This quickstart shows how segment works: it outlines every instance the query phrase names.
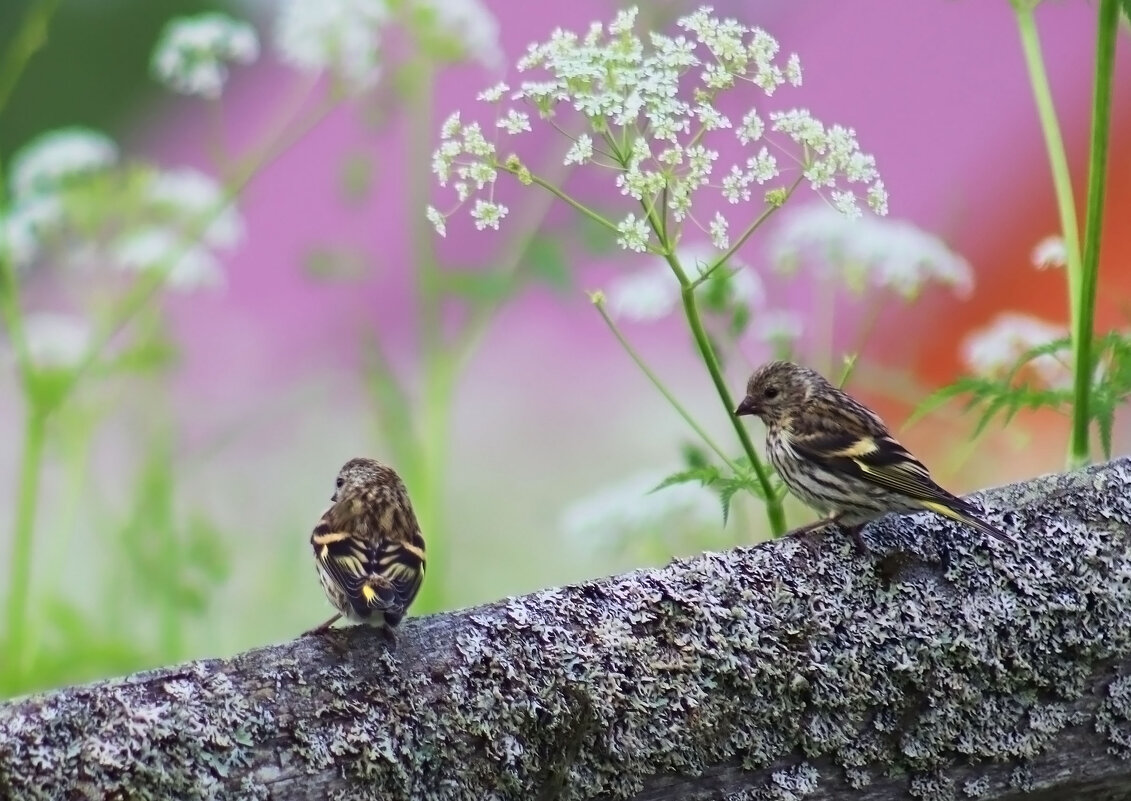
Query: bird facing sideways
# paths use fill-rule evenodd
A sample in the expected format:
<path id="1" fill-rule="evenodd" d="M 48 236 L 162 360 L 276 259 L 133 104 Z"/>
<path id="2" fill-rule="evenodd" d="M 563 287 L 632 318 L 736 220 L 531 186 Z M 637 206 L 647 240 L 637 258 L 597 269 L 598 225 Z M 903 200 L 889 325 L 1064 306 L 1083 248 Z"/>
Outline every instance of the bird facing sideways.
<path id="1" fill-rule="evenodd" d="M 765 423 L 767 456 L 790 491 L 828 519 L 800 529 L 798 534 L 833 522 L 848 529 L 861 549 L 859 530 L 864 524 L 890 512 L 901 513 L 925 509 L 966 524 L 1005 543 L 1016 544 L 1010 537 L 981 519 L 975 507 L 936 484 L 925 467 L 890 432 L 879 416 L 812 370 L 787 361 L 774 361 L 761 366 L 749 379 L 746 395 L 735 411 L 736 415 L 756 415 Z"/>
<path id="2" fill-rule="evenodd" d="M 310 538 L 321 583 L 330 602 L 339 612 L 308 634 L 323 633 L 342 616 L 351 622 L 379 626 L 389 639 L 419 590 L 425 571 L 425 545 L 403 481 L 393 469 L 373 459 L 355 458 L 347 462 L 338 473 L 331 506 L 323 513 Z"/>

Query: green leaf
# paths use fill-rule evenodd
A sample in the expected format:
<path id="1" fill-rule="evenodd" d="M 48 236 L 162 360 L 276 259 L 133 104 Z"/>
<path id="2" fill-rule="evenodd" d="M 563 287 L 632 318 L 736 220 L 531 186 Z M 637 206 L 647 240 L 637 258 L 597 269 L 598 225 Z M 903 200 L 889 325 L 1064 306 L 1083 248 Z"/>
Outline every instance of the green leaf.
<path id="1" fill-rule="evenodd" d="M 706 465 L 702 467 L 697 467 L 675 473 L 668 476 L 648 493 L 651 494 L 668 487 L 679 484 L 697 482 L 704 486 L 709 486 L 720 478 L 722 474 L 718 467 L 711 465 Z"/>
<path id="2" fill-rule="evenodd" d="M 529 244 L 524 259 L 524 271 L 532 278 L 559 292 L 568 292 L 574 288 L 573 278 L 567 265 L 562 244 L 557 238 L 547 235 L 536 235 Z"/>
<path id="3" fill-rule="evenodd" d="M 1131 25 L 1131 0 L 1120 0 L 1120 5 L 1123 15 L 1125 24 Z"/>

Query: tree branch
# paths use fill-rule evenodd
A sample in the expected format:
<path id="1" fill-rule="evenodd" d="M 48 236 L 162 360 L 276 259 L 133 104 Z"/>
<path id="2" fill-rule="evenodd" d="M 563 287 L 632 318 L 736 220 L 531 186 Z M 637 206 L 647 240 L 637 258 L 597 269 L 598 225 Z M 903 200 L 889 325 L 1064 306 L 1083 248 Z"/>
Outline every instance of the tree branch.
<path id="1" fill-rule="evenodd" d="M 889 517 L 864 531 L 874 556 L 857 557 L 848 538 L 831 533 L 811 549 L 795 539 L 704 555 L 668 565 L 407 622 L 394 652 L 371 630 L 349 629 L 338 644 L 309 637 L 222 660 L 206 660 L 13 701 L 0 707 L 0 797 L 15 799 L 536 799 L 731 799 L 1018 798 L 1131 798 L 1131 460 L 1121 459 L 1077 473 L 1041 478 L 986 493 L 987 516 L 1026 543 L 1023 556 L 990 544 L 974 532 L 930 515 Z"/>

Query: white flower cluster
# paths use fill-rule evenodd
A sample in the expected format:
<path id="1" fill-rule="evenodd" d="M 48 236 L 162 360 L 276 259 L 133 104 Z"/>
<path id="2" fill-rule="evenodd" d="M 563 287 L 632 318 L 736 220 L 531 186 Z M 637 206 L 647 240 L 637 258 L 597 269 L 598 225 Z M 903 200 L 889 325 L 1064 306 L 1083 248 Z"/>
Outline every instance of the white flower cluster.
<path id="1" fill-rule="evenodd" d="M 185 94 L 214 99 L 220 96 L 228 76 L 227 62 L 246 64 L 253 63 L 259 54 L 259 43 L 255 30 L 250 25 L 221 13 L 214 12 L 171 20 L 162 31 L 151 59 L 151 70 L 158 80 L 173 90 Z"/>
<path id="2" fill-rule="evenodd" d="M 1034 267 L 1040 270 L 1065 267 L 1067 260 L 1066 243 L 1060 235 L 1050 235 L 1039 241 L 1031 253 L 1031 261 Z"/>
<path id="3" fill-rule="evenodd" d="M 82 128 L 63 128 L 45 133 L 18 151 L 13 157 L 10 179 L 10 200 L 8 213 L 0 218 L 0 232 L 6 256 L 16 268 L 24 269 L 40 255 L 44 240 L 62 225 L 65 213 L 60 193 L 77 180 L 106 170 L 117 164 L 118 148 L 110 138 L 99 132 Z"/>
<path id="4" fill-rule="evenodd" d="M 233 248 L 242 237 L 242 221 L 237 211 L 228 203 L 218 182 L 194 169 L 162 170 L 122 168 L 121 182 L 104 182 L 96 191 L 111 193 L 119 189 L 126 193 L 121 203 L 109 196 L 96 204 L 104 216 L 102 233 L 110 237 L 109 258 L 99 260 L 132 271 L 167 269 L 169 285 L 180 290 L 218 284 L 223 277 L 215 251 Z M 117 167 L 118 151 L 112 140 L 100 133 L 83 129 L 60 129 L 43 135 L 19 150 L 13 159 L 10 211 L 0 221 L 6 255 L 17 269 L 25 269 L 44 255 L 45 244 L 53 235 L 68 231 L 69 193 L 91 192 L 90 179 Z M 139 198 L 130 182 L 141 179 Z"/>
<path id="5" fill-rule="evenodd" d="M 926 283 L 933 281 L 949 286 L 964 295 L 972 291 L 973 275 L 969 262 L 948 248 L 941 240 L 906 221 L 869 217 L 858 220 L 850 220 L 827 204 L 817 203 L 793 210 L 782 222 L 771 240 L 771 257 L 781 270 L 794 270 L 806 257 L 835 272 L 835 276 L 849 288 L 860 293 L 871 288 L 892 290 L 907 299 L 914 299 Z"/>
<path id="6" fill-rule="evenodd" d="M 645 41 L 635 33 L 636 9 L 620 12 L 607 27 L 595 22 L 584 36 L 558 28 L 545 43 L 532 45 L 518 64 L 519 71 L 541 70 L 540 80 L 524 81 L 516 89 L 502 83 L 480 94 L 479 99 L 499 106 L 497 127 L 512 135 L 530 130 L 530 113 L 548 120 L 559 131 L 580 127 L 563 158 L 565 165 L 593 164 L 612 169 L 620 193 L 637 201 L 643 210 L 625 215 L 616 225 L 620 247 L 640 253 L 656 245 L 654 227 L 661 218 L 677 227 L 667 235 L 677 240 L 682 226 L 689 219 L 708 234 L 717 248 L 729 247 L 730 218 L 718 212 L 703 226 L 692 215 L 693 200 L 701 193 L 714 192 L 729 206 L 752 200 L 754 189 L 782 177 L 783 171 L 771 149 L 793 153 L 805 180 L 848 216 L 860 215 L 857 191 L 877 214 L 886 214 L 887 197 L 872 156 L 861 152 L 851 129 L 824 125 L 802 109 L 774 111 L 762 107 L 780 86 L 801 84 L 801 66 L 795 53 L 782 59 L 778 42 L 765 30 L 714 17 L 710 8 L 702 8 L 678 22 L 685 33 L 674 37 L 653 33 Z M 484 202 L 494 206 L 493 187 L 497 171 L 504 168 L 526 183 L 531 178 L 516 157 L 501 161 L 495 142 L 488 140 L 476 122 L 463 123 L 457 113 L 444 124 L 432 165 L 441 187 L 453 180 L 459 206 L 489 186 Z M 724 92 L 755 89 L 760 97 L 737 121 L 721 111 L 715 100 Z M 727 136 L 747 151 L 735 164 L 718 164 Z M 442 235 L 445 214 L 431 208 L 427 214 Z"/>
<path id="7" fill-rule="evenodd" d="M 987 326 L 970 334 L 962 344 L 962 358 L 968 369 L 976 374 L 990 377 L 999 376 L 1012 369 L 1021 356 L 1032 349 L 1068 336 L 1067 326 L 1046 321 L 1028 314 L 1010 311 L 1001 313 Z M 1053 388 L 1064 388 L 1071 384 L 1071 371 L 1066 363 L 1055 355 L 1045 354 L 1033 359 L 1029 365 L 1044 385 Z"/>
<path id="8" fill-rule="evenodd" d="M 392 11 L 387 0 L 282 0 L 274 28 L 274 46 L 281 60 L 301 71 L 313 73 L 329 72 L 340 80 L 350 91 L 361 92 L 375 85 L 380 76 L 379 47 L 383 30 L 391 21 Z M 435 27 L 435 31 L 455 40 L 467 55 L 490 68 L 497 68 L 502 58 L 497 20 L 479 0 L 415 0 L 398 8 Z"/>

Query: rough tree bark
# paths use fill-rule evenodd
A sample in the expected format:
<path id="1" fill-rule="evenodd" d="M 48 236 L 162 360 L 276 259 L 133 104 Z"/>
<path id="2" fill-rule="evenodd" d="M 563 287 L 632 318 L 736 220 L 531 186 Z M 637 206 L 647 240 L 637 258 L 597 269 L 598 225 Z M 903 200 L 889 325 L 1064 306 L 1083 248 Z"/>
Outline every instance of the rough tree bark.
<path id="1" fill-rule="evenodd" d="M 1131 460 L 1122 459 L 1077 473 L 1046 477 L 985 493 L 988 516 L 1018 537 L 1024 548 L 1013 552 L 934 516 L 889 517 L 864 532 L 874 555 L 860 558 L 847 538 L 828 535 L 814 548 L 789 540 L 676 561 L 670 565 L 407 622 L 394 652 L 369 629 L 344 632 L 341 652 L 323 638 L 302 639 L 220 660 L 206 660 L 13 701 L 0 708 L 0 797 L 16 799 L 523 799 L 678 799 L 1131 798 Z"/>

